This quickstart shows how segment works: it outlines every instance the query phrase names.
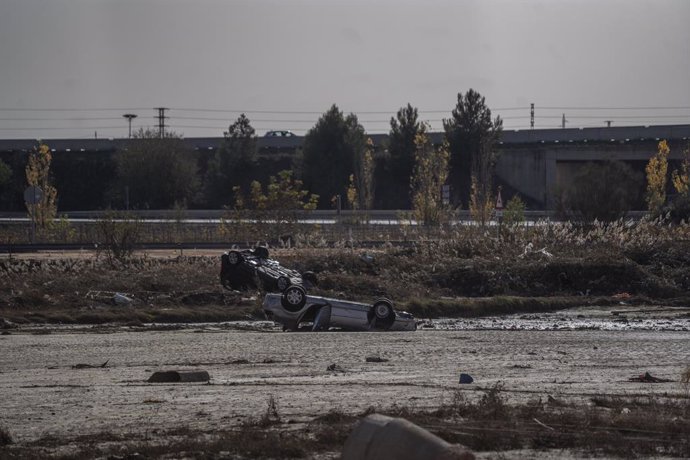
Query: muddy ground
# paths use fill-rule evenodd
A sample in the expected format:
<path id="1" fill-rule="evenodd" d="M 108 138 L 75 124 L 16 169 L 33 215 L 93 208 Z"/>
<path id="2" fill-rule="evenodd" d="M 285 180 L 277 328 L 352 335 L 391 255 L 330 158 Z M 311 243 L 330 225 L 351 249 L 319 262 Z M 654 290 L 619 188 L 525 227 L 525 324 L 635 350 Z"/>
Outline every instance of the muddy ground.
<path id="1" fill-rule="evenodd" d="M 316 417 L 332 412 L 357 415 L 373 408 L 381 411 L 397 406 L 419 411 L 448 406 L 458 393 L 475 400 L 497 384 L 510 404 L 534 403 L 591 406 L 594 397 L 646 397 L 662 401 L 688 398 L 688 388 L 679 381 L 690 357 L 690 332 L 686 330 L 497 330 L 449 328 L 439 323 L 409 333 L 283 333 L 267 322 L 194 325 L 172 330 L 122 327 L 20 328 L 0 337 L 0 388 L 1 400 L 0 425 L 8 428 L 17 446 L 45 446 L 43 453 L 67 454 L 85 443 L 96 446 L 120 435 L 129 442 L 162 442 L 179 430 L 207 433 L 239 426 L 249 418 L 262 416 L 273 398 L 282 425 L 289 430 L 299 430 Z M 210 383 L 147 384 L 147 380 L 155 370 L 207 370 L 211 377 Z M 548 451 L 513 451 L 508 457 L 530 458 L 548 455 Z M 669 382 L 647 383 L 628 380 L 646 372 Z M 458 384 L 460 373 L 468 373 L 475 379 L 473 384 Z M 497 452 L 478 452 L 482 458 L 496 458 Z M 336 447 L 322 457 L 338 456 Z M 380 357 L 382 362 L 368 362 L 366 357 Z M 581 319 L 588 313 L 584 309 L 574 316 Z M 107 366 L 91 368 L 78 365 L 100 365 L 107 361 Z M 528 327 L 532 320 L 525 317 L 521 324 Z M 606 312 L 592 310 L 593 318 Z"/>
<path id="2" fill-rule="evenodd" d="M 286 333 L 260 318 L 261 292 L 231 293 L 218 286 L 218 254 L 150 254 L 124 267 L 110 267 L 92 253 L 36 254 L 1 260 L 0 291 L 0 458 L 288 458 L 336 458 L 354 423 L 368 412 L 382 412 L 414 420 L 450 441 L 469 444 L 480 458 L 560 458 L 690 456 L 690 315 L 687 291 L 690 270 L 687 263 L 593 257 L 542 259 L 463 259 L 425 260 L 393 250 L 369 253 L 375 262 L 366 261 L 361 251 L 288 251 L 276 252 L 285 263 L 301 270 L 316 269 L 321 279 L 317 294 L 366 300 L 384 294 L 417 315 L 419 330 L 406 333 Z M 169 370 L 208 370 L 209 383 L 148 384 L 147 380 L 154 371 Z M 114 292 L 129 294 L 135 303 L 124 306 L 113 302 Z M 653 383 L 629 380 L 646 372 L 661 380 Z M 461 372 L 474 377 L 472 384 L 458 384 Z M 511 424 L 483 424 L 490 419 Z"/>

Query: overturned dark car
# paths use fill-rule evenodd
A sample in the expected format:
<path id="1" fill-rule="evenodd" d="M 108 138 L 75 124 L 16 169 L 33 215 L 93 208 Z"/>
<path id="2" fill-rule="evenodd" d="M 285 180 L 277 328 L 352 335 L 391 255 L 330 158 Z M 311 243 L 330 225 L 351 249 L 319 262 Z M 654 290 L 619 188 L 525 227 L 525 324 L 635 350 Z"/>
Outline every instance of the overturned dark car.
<path id="1" fill-rule="evenodd" d="M 389 299 L 381 298 L 370 304 L 342 300 L 309 295 L 303 287 L 298 285 L 291 285 L 282 294 L 272 293 L 266 294 L 263 304 L 263 308 L 266 318 L 282 325 L 285 330 L 295 331 L 299 330 L 324 331 L 330 328 L 357 331 L 373 331 L 378 330 L 401 331 L 413 331 L 417 329 L 416 319 L 409 313 L 396 310 L 393 304 Z"/>
<path id="2" fill-rule="evenodd" d="M 221 257 L 220 281 L 222 286 L 230 290 L 244 290 L 258 288 L 271 292 L 282 292 L 292 285 L 310 286 L 316 284 L 316 275 L 312 272 L 306 272 L 302 274 L 298 271 L 281 266 L 279 262 L 269 258 L 268 248 L 259 246 L 252 250 L 231 250 L 225 253 Z"/>

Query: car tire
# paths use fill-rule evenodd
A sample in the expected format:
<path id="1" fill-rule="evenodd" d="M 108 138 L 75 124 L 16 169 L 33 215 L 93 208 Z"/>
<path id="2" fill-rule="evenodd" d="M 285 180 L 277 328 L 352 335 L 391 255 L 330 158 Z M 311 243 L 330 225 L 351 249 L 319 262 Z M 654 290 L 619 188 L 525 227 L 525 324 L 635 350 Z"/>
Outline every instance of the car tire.
<path id="1" fill-rule="evenodd" d="M 285 276 L 279 276 L 276 282 L 276 285 L 279 291 L 283 292 L 292 284 L 289 278 Z"/>
<path id="2" fill-rule="evenodd" d="M 302 286 L 296 285 L 291 285 L 284 291 L 281 300 L 282 305 L 287 311 L 294 312 L 298 311 L 303 308 L 306 303 L 306 290 Z"/>
<path id="3" fill-rule="evenodd" d="M 318 285 L 318 281 L 317 277 L 315 273 L 311 271 L 307 271 L 302 274 L 302 279 L 313 286 L 317 286 Z"/>
<path id="4" fill-rule="evenodd" d="M 268 248 L 267 248 L 263 246 L 259 246 L 255 248 L 253 252 L 255 256 L 261 259 L 268 259 L 269 257 L 269 253 Z"/>
<path id="5" fill-rule="evenodd" d="M 234 251 L 229 251 L 227 255 L 227 259 L 228 263 L 232 266 L 236 266 L 240 264 L 243 260 L 243 258 L 240 252 L 236 251 L 232 250 Z"/>
<path id="6" fill-rule="evenodd" d="M 232 290 L 231 283 L 230 279 L 226 278 L 225 276 L 221 275 L 220 278 L 220 280 L 222 287 L 228 290 Z"/>
<path id="7" fill-rule="evenodd" d="M 388 319 L 394 315 L 392 303 L 386 299 L 382 299 L 375 302 L 373 308 L 375 316 L 379 320 L 384 320 Z"/>

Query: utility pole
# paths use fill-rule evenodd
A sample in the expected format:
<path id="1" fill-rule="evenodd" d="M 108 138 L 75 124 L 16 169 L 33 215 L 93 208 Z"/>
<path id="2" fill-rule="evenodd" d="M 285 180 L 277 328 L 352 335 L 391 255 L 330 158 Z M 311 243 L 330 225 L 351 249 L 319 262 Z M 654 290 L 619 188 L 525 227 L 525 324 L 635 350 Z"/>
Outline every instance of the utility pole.
<path id="1" fill-rule="evenodd" d="M 129 133 L 128 137 L 131 138 L 131 129 L 132 119 L 136 118 L 137 116 L 136 114 L 128 113 L 124 114 L 122 116 L 128 120 L 129 128 Z"/>
<path id="2" fill-rule="evenodd" d="M 534 129 L 534 118 L 535 114 L 534 103 L 531 103 L 530 116 L 530 128 L 533 129 Z"/>
<path id="3" fill-rule="evenodd" d="M 562 129 L 564 129 L 567 121 L 565 117 L 565 114 L 563 114 L 562 117 Z"/>
<path id="4" fill-rule="evenodd" d="M 164 137 L 165 129 L 165 119 L 167 118 L 165 115 L 165 111 L 170 109 L 162 107 L 158 107 L 160 108 L 155 108 L 155 110 L 158 110 L 158 114 L 157 118 L 158 118 L 159 133 L 159 137 L 162 138 Z"/>

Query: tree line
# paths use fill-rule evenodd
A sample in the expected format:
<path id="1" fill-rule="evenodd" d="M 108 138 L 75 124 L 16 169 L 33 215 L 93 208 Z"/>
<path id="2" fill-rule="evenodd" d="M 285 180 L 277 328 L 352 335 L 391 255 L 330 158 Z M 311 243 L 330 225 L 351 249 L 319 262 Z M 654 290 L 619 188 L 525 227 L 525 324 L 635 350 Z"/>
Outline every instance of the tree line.
<path id="1" fill-rule="evenodd" d="M 355 114 L 344 114 L 334 103 L 305 135 L 303 147 L 294 155 L 259 155 L 256 134 L 250 119 L 243 114 L 229 126 L 218 149 L 213 154 L 191 150 L 177 133 L 140 129 L 123 148 L 108 155 L 64 152 L 53 156 L 50 177 L 59 194 L 56 198 L 57 210 L 102 209 L 170 209 L 177 208 L 215 209 L 235 206 L 241 194 L 249 194 L 254 181 L 267 185 L 280 176 L 281 171 L 291 171 L 291 177 L 316 198 L 316 206 L 321 209 L 333 208 L 338 200 L 344 209 L 412 209 L 415 201 L 420 202 L 422 193 L 428 193 L 441 205 L 441 185 L 449 185 L 452 192 L 448 205 L 467 207 L 470 203 L 471 176 L 477 179 L 479 201 L 489 198 L 491 186 L 491 168 L 495 161 L 494 146 L 500 135 L 502 124 L 500 118 L 491 119 L 491 112 L 482 96 L 474 90 L 458 95 L 456 107 L 444 124 L 447 141 L 441 146 L 433 146 L 428 140 L 428 127 L 419 117 L 417 109 L 408 104 L 391 117 L 388 145 L 375 147 Z M 24 205 L 21 194 L 27 183 L 23 179 L 24 166 L 36 152 L 10 158 L 9 164 L 0 163 L 0 202 L 5 210 L 21 210 Z M 423 161 L 444 162 L 442 168 L 419 167 Z M 437 156 L 437 149 L 447 153 Z"/>
<path id="2" fill-rule="evenodd" d="M 256 133 L 249 118 L 242 114 L 228 128 L 218 149 L 212 152 L 191 150 L 176 133 L 141 129 L 119 150 L 110 154 L 62 153 L 52 158 L 49 148 L 41 144 L 29 155 L 14 155 L 7 164 L 0 159 L 0 204 L 4 210 L 24 211 L 23 189 L 28 185 L 37 184 L 51 192 L 47 194 L 57 211 L 100 209 L 201 209 L 267 210 L 344 208 L 356 210 L 381 209 L 410 210 L 419 222 L 441 223 L 456 209 L 468 209 L 475 220 L 483 224 L 491 218 L 498 189 L 495 183 L 496 146 L 501 136 L 503 123 L 500 117 L 493 117 L 484 97 L 472 89 L 464 94 L 459 93 L 450 117 L 443 121 L 443 142 L 434 144 L 429 138 L 429 125 L 419 118 L 418 110 L 410 104 L 400 108 L 391 120 L 387 144 L 375 147 L 355 114 L 344 114 L 334 103 L 305 135 L 303 146 L 294 154 L 259 154 Z M 561 216 L 569 219 L 610 221 L 625 216 L 643 197 L 649 210 L 656 214 L 687 215 L 689 150 L 679 169 L 668 172 L 668 146 L 663 142 L 645 169 L 647 188 L 644 192 L 644 178 L 624 163 L 605 161 L 584 165 L 566 189 L 554 190 Z M 525 203 L 516 195 L 504 198 L 517 217 L 524 213 Z M 39 181 L 36 170 L 42 170 Z"/>

